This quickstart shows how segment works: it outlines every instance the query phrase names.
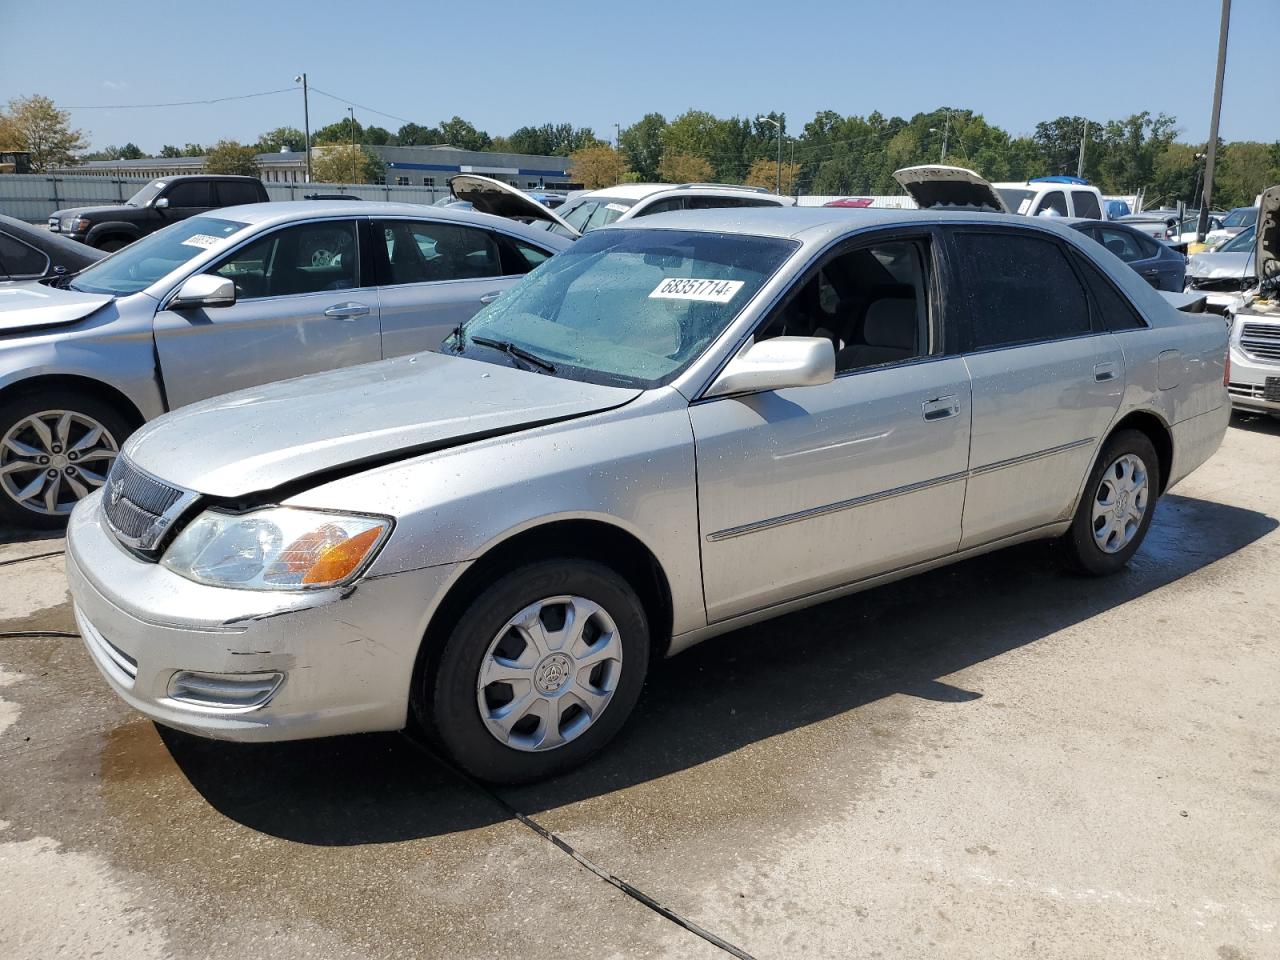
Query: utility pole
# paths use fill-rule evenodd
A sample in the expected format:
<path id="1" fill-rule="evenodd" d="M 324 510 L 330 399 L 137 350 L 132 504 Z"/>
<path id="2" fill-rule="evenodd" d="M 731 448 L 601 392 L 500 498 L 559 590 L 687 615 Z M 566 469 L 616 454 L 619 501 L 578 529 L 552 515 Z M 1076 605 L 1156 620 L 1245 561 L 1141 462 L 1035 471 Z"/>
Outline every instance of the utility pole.
<path id="1" fill-rule="evenodd" d="M 1083 179 L 1084 175 L 1084 169 L 1086 146 L 1088 135 L 1088 129 L 1089 123 L 1087 119 L 1084 122 L 1081 136 L 1077 172 L 1077 178 Z"/>
<path id="2" fill-rule="evenodd" d="M 944 136 L 941 151 L 940 164 L 945 162 L 948 147 L 949 135 L 949 122 L 952 111 L 948 108 L 946 111 L 944 122 Z"/>
<path id="3" fill-rule="evenodd" d="M 311 160 L 311 145 L 309 125 L 309 100 L 307 74 L 305 72 L 295 78 L 295 83 L 301 82 L 304 96 L 304 125 L 306 168 L 306 182 L 310 183 L 312 179 Z"/>
<path id="4" fill-rule="evenodd" d="M 1222 0 L 1221 20 L 1214 94 L 1207 151 L 1203 193 L 1197 228 L 1197 242 L 1204 243 L 1208 228 L 1208 218 L 1211 205 L 1223 83 L 1224 79 L 1230 14 L 1230 0 Z"/>
<path id="5" fill-rule="evenodd" d="M 352 107 L 348 106 L 348 110 L 350 119 L 350 135 L 352 151 L 351 154 L 351 183 L 355 183 L 356 177 L 356 159 L 355 150 L 356 144 L 354 112 Z"/>

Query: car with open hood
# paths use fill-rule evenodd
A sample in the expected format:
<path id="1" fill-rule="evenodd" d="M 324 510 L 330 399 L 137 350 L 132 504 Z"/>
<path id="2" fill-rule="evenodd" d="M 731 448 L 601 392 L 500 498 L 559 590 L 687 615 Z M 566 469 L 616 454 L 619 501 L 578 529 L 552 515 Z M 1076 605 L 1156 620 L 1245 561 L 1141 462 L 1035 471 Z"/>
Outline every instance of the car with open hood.
<path id="1" fill-rule="evenodd" d="M 1076 177 L 1047 177 L 1017 182 L 990 183 L 974 171 L 962 167 L 929 164 L 898 169 L 893 177 L 922 209 L 968 209 L 1046 217 L 1075 217 L 1094 220 L 1107 219 L 1099 189 Z"/>
<path id="2" fill-rule="evenodd" d="M 1252 289 L 1237 295 L 1227 309 L 1231 324 L 1231 343 L 1229 389 L 1232 402 L 1238 409 L 1280 417 L 1280 186 L 1272 186 L 1260 196 L 1250 255 L 1256 280 Z M 1243 233 L 1227 244 L 1234 245 Z"/>
<path id="3" fill-rule="evenodd" d="M 1249 227 L 1217 248 L 1192 255 L 1186 259 L 1186 290 L 1206 295 L 1207 308 L 1221 314 L 1230 313 L 1241 302 L 1244 295 L 1258 285 L 1258 272 L 1256 268 L 1256 227 Z"/>
<path id="4" fill-rule="evenodd" d="M 298 201 L 231 208 L 181 220 L 75 273 L 63 273 L 44 282 L 0 284 L 0 522 L 49 527 L 62 526 L 77 501 L 102 484 L 121 445 L 136 426 L 176 407 L 228 391 L 314 372 L 436 348 L 450 331 L 570 241 L 481 214 L 405 204 Z"/>
<path id="5" fill-rule="evenodd" d="M 129 440 L 103 488 L 81 502 L 68 525 L 66 564 L 77 622 L 92 659 L 117 695 L 158 722 L 213 738 L 260 741 L 397 729 L 417 722 L 469 774 L 494 782 L 531 780 L 571 768 L 608 744 L 637 702 L 651 660 L 752 622 L 1017 542 L 1056 538 L 1075 567 L 1096 576 L 1120 570 L 1142 543 L 1160 497 L 1217 449 L 1230 414 L 1223 380 L 1227 330 L 1219 318 L 1176 310 L 1196 298 L 1160 293 L 1082 234 L 1045 219 L 931 211 L 733 208 L 655 215 L 595 230 L 537 268 L 453 333 L 444 349 L 272 384 L 193 404 L 149 423 Z"/>
<path id="6" fill-rule="evenodd" d="M 553 209 L 532 196 L 496 179 L 473 174 L 463 174 L 449 180 L 451 195 L 456 201 L 468 203 L 476 210 L 541 226 L 550 232 L 571 239 L 612 223 L 666 212 L 707 209 L 794 206 L 794 198 L 779 196 L 759 187 L 707 183 L 669 184 L 623 184 L 598 190 L 578 192 Z"/>

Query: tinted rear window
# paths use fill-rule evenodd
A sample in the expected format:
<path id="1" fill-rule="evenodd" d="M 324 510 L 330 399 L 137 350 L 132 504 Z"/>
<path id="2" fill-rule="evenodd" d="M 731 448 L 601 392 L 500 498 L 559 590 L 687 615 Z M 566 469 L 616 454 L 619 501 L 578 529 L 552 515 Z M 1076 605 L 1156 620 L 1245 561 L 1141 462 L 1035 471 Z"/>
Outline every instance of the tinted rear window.
<path id="1" fill-rule="evenodd" d="M 960 350 L 972 351 L 1073 337 L 1091 332 L 1089 308 L 1084 290 L 1060 246 L 1051 240 L 1025 235 L 993 233 L 957 233 L 952 236 L 962 282 L 958 292 L 966 314 L 959 338 Z"/>
<path id="2" fill-rule="evenodd" d="M 1102 215 L 1100 206 L 1096 195 L 1089 191 L 1072 191 L 1072 199 L 1075 209 L 1075 216 L 1093 219 L 1100 219 Z"/>
<path id="3" fill-rule="evenodd" d="M 259 202 L 260 196 L 256 185 L 248 182 L 232 181 L 219 181 L 216 185 L 219 206 L 229 206 L 254 203 Z"/>

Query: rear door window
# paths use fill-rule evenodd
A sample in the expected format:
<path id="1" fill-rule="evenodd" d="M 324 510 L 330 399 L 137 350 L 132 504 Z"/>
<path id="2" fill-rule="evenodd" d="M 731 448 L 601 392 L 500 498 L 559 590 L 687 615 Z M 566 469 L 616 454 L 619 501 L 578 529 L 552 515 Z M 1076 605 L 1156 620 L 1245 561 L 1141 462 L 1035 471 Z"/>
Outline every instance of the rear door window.
<path id="1" fill-rule="evenodd" d="M 964 353 L 1087 335 L 1092 330 L 1089 305 L 1083 286 L 1061 247 L 1052 240 L 1034 235 L 993 232 L 952 232 L 952 242 L 956 255 L 957 273 L 964 281 L 949 293 L 964 307 L 964 321 L 959 328 L 949 324 L 949 336 L 958 339 L 954 346 Z"/>
<path id="2" fill-rule="evenodd" d="M 1128 263 L 1149 258 L 1137 235 L 1128 231 L 1114 228 L 1098 227 L 1099 242 L 1110 251 L 1122 260 Z"/>
<path id="3" fill-rule="evenodd" d="M 671 197 L 658 200 L 635 212 L 633 216 L 637 217 L 681 210 L 685 208 L 685 197 Z"/>
<path id="4" fill-rule="evenodd" d="M 1102 212 L 1096 196 L 1092 191 L 1081 190 L 1072 192 L 1072 201 L 1075 209 L 1074 216 L 1091 219 L 1098 219 L 1102 218 Z"/>
<path id="5" fill-rule="evenodd" d="M 165 195 L 171 208 L 209 208 L 213 206 L 211 186 L 210 181 L 187 181 L 175 183 L 171 186 Z"/>
<path id="6" fill-rule="evenodd" d="M 1040 201 L 1035 213 L 1042 216 L 1059 216 L 1064 217 L 1068 216 L 1067 204 L 1065 194 L 1061 191 L 1053 191 L 1043 196 Z"/>
<path id="7" fill-rule="evenodd" d="M 1074 258 L 1084 277 L 1102 328 L 1112 331 L 1146 328 L 1147 324 L 1129 301 L 1103 273 L 1099 268 L 1089 261 L 1088 257 L 1082 256 L 1077 253 Z"/>
<path id="8" fill-rule="evenodd" d="M 260 198 L 256 185 L 248 182 L 238 181 L 220 181 L 215 184 L 219 206 L 229 206 L 247 204 L 259 202 Z"/>
<path id="9" fill-rule="evenodd" d="M 499 247 L 494 237 L 485 230 L 448 223 L 425 221 L 383 221 L 375 224 L 375 233 L 381 229 L 385 249 L 389 284 L 402 284 L 488 278 L 504 275 Z"/>

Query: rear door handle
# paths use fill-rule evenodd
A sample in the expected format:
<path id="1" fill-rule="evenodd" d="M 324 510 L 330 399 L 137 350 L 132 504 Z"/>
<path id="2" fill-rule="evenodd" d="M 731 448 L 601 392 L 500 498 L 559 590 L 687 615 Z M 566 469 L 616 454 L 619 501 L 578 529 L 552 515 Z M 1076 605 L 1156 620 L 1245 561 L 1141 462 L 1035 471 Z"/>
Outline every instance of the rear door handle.
<path id="1" fill-rule="evenodd" d="M 957 416 L 961 410 L 959 399 L 955 396 L 945 396 L 922 402 L 922 415 L 924 420 L 929 421 L 939 420 Z"/>
<path id="2" fill-rule="evenodd" d="M 365 304 L 353 302 L 347 302 L 330 307 L 324 311 L 325 316 L 344 319 L 350 321 L 370 313 L 370 308 Z"/>
<path id="3" fill-rule="evenodd" d="M 489 304 L 498 299 L 502 292 L 503 291 L 494 291 L 480 296 L 480 303 L 484 305 Z"/>
<path id="4" fill-rule="evenodd" d="M 1094 365 L 1094 377 L 1096 382 L 1104 382 L 1112 380 L 1116 378 L 1118 370 L 1116 362 L 1105 362 Z"/>

